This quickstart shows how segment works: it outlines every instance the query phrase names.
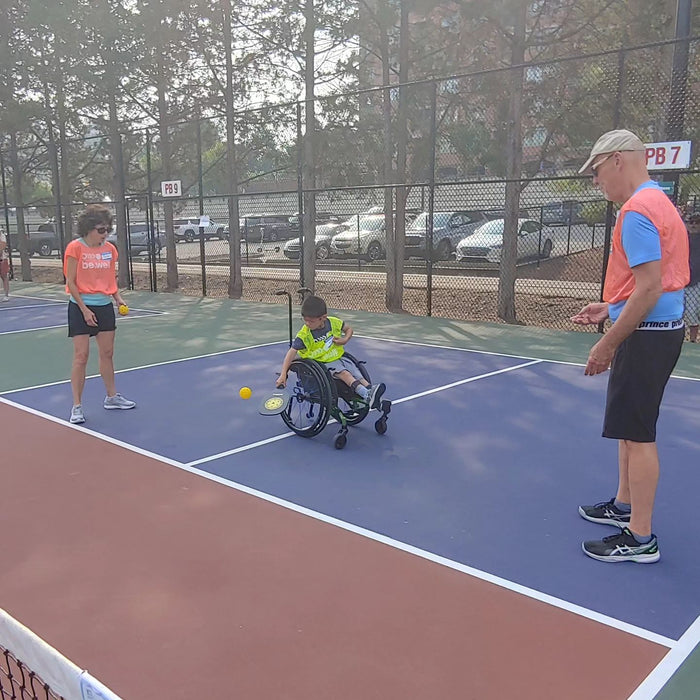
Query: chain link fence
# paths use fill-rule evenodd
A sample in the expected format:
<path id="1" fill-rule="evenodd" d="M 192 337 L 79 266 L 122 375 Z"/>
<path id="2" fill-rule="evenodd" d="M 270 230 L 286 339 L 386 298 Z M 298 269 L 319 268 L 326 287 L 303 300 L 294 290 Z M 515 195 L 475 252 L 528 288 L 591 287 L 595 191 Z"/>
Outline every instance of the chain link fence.
<path id="1" fill-rule="evenodd" d="M 385 312 L 399 304 L 408 313 L 498 323 L 498 292 L 503 280 L 501 250 L 506 236 L 517 236 L 515 304 L 519 323 L 580 331 L 567 320 L 585 303 L 599 299 L 614 212 L 589 179 L 575 174 L 601 131 L 628 127 L 648 142 L 684 140 L 697 144 L 700 136 L 700 41 L 693 39 L 500 70 L 493 70 L 322 97 L 313 103 L 314 137 L 311 147 L 303 135 L 310 120 L 309 103 L 274 105 L 236 113 L 230 122 L 222 115 L 121 134 L 118 139 L 92 134 L 80 141 L 61 140 L 61 148 L 32 136 L 3 152 L 3 224 L 9 231 L 15 277 L 51 282 L 61 282 L 61 253 L 73 234 L 78 209 L 108 192 L 117 228 L 114 236 L 130 288 L 211 296 L 237 296 L 230 281 L 240 270 L 242 298 L 279 304 L 278 290 L 312 286 L 334 308 Z M 700 160 L 696 154 L 686 169 L 651 171 L 679 207 L 700 211 Z M 514 231 L 505 229 L 507 187 L 516 187 L 519 212 Z M 687 68 L 679 75 L 673 51 L 687 47 Z M 508 180 L 515 156 L 519 178 Z M 513 127 L 514 104 L 519 106 L 519 128 Z M 160 188 L 163 182 L 178 184 L 175 192 Z M 521 144 L 512 150 L 514 135 Z"/>

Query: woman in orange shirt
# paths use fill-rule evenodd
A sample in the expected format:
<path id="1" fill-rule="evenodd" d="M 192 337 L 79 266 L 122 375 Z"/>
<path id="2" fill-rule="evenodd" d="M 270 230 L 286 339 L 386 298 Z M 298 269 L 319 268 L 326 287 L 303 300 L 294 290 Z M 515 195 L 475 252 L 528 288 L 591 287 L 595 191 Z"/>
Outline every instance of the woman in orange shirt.
<path id="1" fill-rule="evenodd" d="M 74 348 L 71 375 L 73 402 L 70 418 L 70 423 L 85 423 L 85 418 L 81 403 L 89 354 L 89 341 L 93 335 L 96 339 L 99 356 L 99 369 L 107 392 L 103 404 L 104 409 L 133 409 L 136 404 L 116 392 L 113 359 L 116 322 L 112 298 L 119 306 L 124 303 L 116 284 L 116 265 L 118 254 L 116 247 L 105 240 L 112 229 L 112 216 L 110 210 L 101 205 L 90 205 L 78 218 L 78 237 L 69 243 L 65 250 L 64 271 L 66 279 L 66 291 L 71 295 L 68 307 L 68 325 Z"/>

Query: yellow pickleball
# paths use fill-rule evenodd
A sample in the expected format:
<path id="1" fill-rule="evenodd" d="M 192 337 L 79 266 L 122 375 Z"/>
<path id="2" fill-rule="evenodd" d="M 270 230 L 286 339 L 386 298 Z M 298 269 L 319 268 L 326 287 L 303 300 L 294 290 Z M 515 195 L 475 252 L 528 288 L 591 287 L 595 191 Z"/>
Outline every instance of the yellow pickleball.
<path id="1" fill-rule="evenodd" d="M 120 315 L 124 316 L 128 314 L 129 312 L 129 308 L 127 305 L 123 304 L 119 306 L 118 311 Z"/>
<path id="2" fill-rule="evenodd" d="M 247 399 L 251 398 L 252 394 L 251 388 L 247 387 L 243 387 L 239 390 L 239 394 L 242 399 Z"/>

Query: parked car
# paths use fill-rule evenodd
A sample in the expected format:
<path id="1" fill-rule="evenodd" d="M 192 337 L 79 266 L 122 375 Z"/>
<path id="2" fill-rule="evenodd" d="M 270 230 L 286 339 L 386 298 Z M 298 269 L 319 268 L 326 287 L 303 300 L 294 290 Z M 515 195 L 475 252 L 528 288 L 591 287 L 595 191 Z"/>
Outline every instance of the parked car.
<path id="1" fill-rule="evenodd" d="M 36 230 L 30 230 L 27 226 L 28 251 L 30 255 L 38 254 L 43 257 L 51 256 L 52 252 L 60 250 L 60 242 L 58 234 L 55 229 L 54 223 L 50 222 L 46 222 L 39 225 Z M 10 246 L 15 251 L 19 251 L 19 239 L 17 231 L 10 233 Z"/>
<path id="2" fill-rule="evenodd" d="M 315 216 L 315 221 L 316 225 L 340 222 L 342 217 L 336 215 L 329 212 L 316 211 Z M 289 222 L 290 230 L 293 234 L 298 235 L 300 228 L 299 212 L 295 212 L 295 214 L 289 217 L 288 222 Z"/>
<path id="3" fill-rule="evenodd" d="M 335 235 L 332 239 L 330 249 L 331 257 L 364 257 L 372 261 L 384 258 L 386 253 L 385 218 L 383 214 L 370 214 L 351 218 L 345 222 L 348 226 L 347 230 Z"/>
<path id="4" fill-rule="evenodd" d="M 331 256 L 339 258 L 346 257 L 361 257 L 373 262 L 386 257 L 386 235 L 384 214 L 368 214 L 364 213 L 349 218 L 344 223 L 349 229 L 334 236 L 330 245 Z M 407 211 L 406 222 L 407 229 L 412 219 L 414 214 Z"/>
<path id="5" fill-rule="evenodd" d="M 473 210 L 469 211 L 433 212 L 432 252 L 434 260 L 447 260 L 451 258 L 458 243 L 464 238 L 472 233 L 480 226 L 489 220 L 487 216 L 483 211 Z M 415 257 L 426 258 L 427 248 L 429 221 L 429 212 L 423 212 L 414 219 L 406 230 L 405 243 L 405 251 L 406 257 Z"/>
<path id="6" fill-rule="evenodd" d="M 224 227 L 223 238 L 228 241 L 230 240 L 230 232 L 228 222 Z M 241 236 L 241 240 L 245 239 L 244 238 L 244 219 L 239 218 L 239 229 Z"/>
<path id="7" fill-rule="evenodd" d="M 468 261 L 496 263 L 500 262 L 504 228 L 504 219 L 497 219 L 488 222 L 477 228 L 475 232 L 458 243 L 455 253 L 457 261 Z M 540 225 L 539 221 L 527 219 L 520 219 L 518 223 L 519 229 L 517 244 L 517 259 L 534 258 L 546 258 L 551 255 L 554 244 L 554 231 L 549 227 Z"/>
<path id="8" fill-rule="evenodd" d="M 244 217 L 244 224 L 241 230 L 241 238 L 250 242 L 257 243 L 272 241 L 286 240 L 295 236 L 291 228 L 289 215 L 269 214 L 257 214 Z"/>
<path id="9" fill-rule="evenodd" d="M 542 213 L 541 217 L 542 223 L 552 226 L 561 225 L 570 225 L 586 223 L 586 219 L 582 216 L 583 204 L 577 201 L 561 201 L 548 203 L 542 206 Z"/>
<path id="10" fill-rule="evenodd" d="M 144 223 L 132 223 L 129 227 L 129 247 L 130 257 L 137 257 L 143 253 L 149 253 L 148 224 Z M 154 240 L 154 249 L 156 254 L 160 254 L 162 249 L 165 244 L 165 234 L 161 232 L 156 232 Z M 118 237 L 115 229 L 106 239 L 117 247 L 118 244 Z"/>
<path id="11" fill-rule="evenodd" d="M 174 233 L 176 242 L 184 241 L 191 242 L 198 239 L 200 230 L 199 219 L 190 219 L 185 222 L 175 226 Z M 225 240 L 225 225 L 211 220 L 208 226 L 203 227 L 203 232 L 205 240 L 215 238 Z"/>
<path id="12" fill-rule="evenodd" d="M 349 225 L 342 223 L 329 223 L 316 226 L 315 233 L 316 258 L 319 260 L 325 260 L 329 258 L 331 254 L 330 248 L 332 239 L 335 235 L 349 229 Z M 283 249 L 283 253 L 288 259 L 299 260 L 301 248 L 300 237 L 288 240 Z"/>

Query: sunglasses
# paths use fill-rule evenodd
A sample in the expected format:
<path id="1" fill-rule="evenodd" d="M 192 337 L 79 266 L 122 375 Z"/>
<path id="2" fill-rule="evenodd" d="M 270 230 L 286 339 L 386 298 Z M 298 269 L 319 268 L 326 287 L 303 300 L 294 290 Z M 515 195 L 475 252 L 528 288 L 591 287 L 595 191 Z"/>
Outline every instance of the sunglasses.
<path id="1" fill-rule="evenodd" d="M 598 173 L 598 170 L 602 164 L 612 157 L 615 153 L 614 152 L 609 154 L 593 165 L 591 167 L 591 172 L 594 177 L 596 177 Z"/>
<path id="2" fill-rule="evenodd" d="M 112 228 L 110 227 L 101 226 L 96 228 L 97 232 L 102 235 L 106 233 L 108 234 L 112 232 Z"/>

